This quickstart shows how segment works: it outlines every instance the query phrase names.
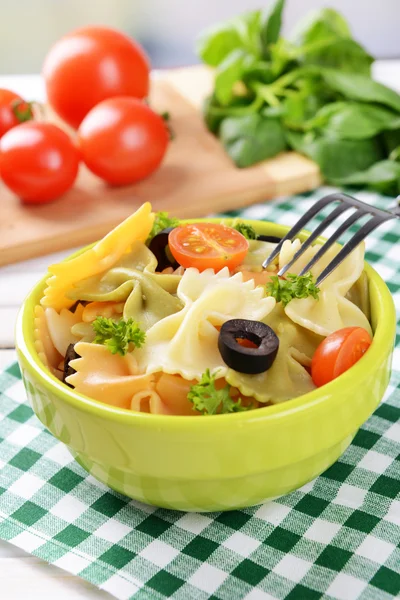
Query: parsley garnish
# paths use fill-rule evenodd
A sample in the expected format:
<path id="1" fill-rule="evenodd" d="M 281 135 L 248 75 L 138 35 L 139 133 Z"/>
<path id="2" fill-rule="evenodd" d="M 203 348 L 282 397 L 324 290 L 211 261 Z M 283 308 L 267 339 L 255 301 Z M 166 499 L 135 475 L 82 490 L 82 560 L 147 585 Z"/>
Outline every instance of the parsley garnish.
<path id="1" fill-rule="evenodd" d="M 169 217 L 168 212 L 160 211 L 156 213 L 151 232 L 150 233 L 146 241 L 148 243 L 159 233 L 165 229 L 169 227 L 177 227 L 180 222 L 176 217 Z"/>
<path id="2" fill-rule="evenodd" d="M 131 343 L 139 349 L 145 342 L 145 332 L 141 330 L 137 322 L 130 318 L 127 320 L 114 321 L 114 319 L 98 316 L 92 324 L 94 330 L 96 334 L 94 343 L 105 345 L 112 354 L 119 354 L 123 357 L 127 352 Z"/>
<path id="3" fill-rule="evenodd" d="M 237 231 L 243 235 L 246 239 L 251 240 L 256 240 L 258 237 L 258 235 L 252 226 L 247 224 L 243 222 L 238 222 L 234 227 Z"/>
<path id="4" fill-rule="evenodd" d="M 300 276 L 293 274 L 287 274 L 286 279 L 282 279 L 277 276 L 272 276 L 270 281 L 266 286 L 266 290 L 269 295 L 275 298 L 277 302 L 281 302 L 284 307 L 294 298 L 302 299 L 311 296 L 317 300 L 319 297 L 320 288 L 315 285 L 311 272 L 309 272 L 304 275 Z"/>
<path id="5" fill-rule="evenodd" d="M 241 399 L 235 400 L 230 395 L 231 386 L 227 384 L 221 389 L 217 390 L 215 386 L 215 382 L 216 374 L 211 375 L 208 368 L 202 375 L 201 380 L 196 384 L 192 385 L 187 397 L 193 404 L 193 409 L 205 415 L 213 415 L 219 413 L 228 413 L 245 411 L 251 408 L 241 404 Z"/>

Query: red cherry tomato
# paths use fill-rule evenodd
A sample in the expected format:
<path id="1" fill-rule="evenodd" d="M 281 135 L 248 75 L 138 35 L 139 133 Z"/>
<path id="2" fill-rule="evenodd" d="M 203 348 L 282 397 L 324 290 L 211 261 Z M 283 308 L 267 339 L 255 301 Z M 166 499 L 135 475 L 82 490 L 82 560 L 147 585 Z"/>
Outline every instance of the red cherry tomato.
<path id="1" fill-rule="evenodd" d="M 351 367 L 361 358 L 371 345 L 372 340 L 368 332 L 364 329 L 360 327 L 348 327 L 337 331 L 325 338 L 318 347 L 313 357 L 312 361 L 311 370 L 312 378 L 316 386 L 319 387 L 331 381 L 346 371 Z"/>
<path id="2" fill-rule="evenodd" d="M 28 122 L 12 129 L 5 134 L 0 141 L 0 170 L 3 181 L 13 192 L 26 202 L 31 203 L 44 203 L 59 197 L 72 186 L 78 173 L 79 159 L 79 152 L 67 134 L 55 125 L 42 122 Z"/>
<path id="3" fill-rule="evenodd" d="M 148 95 L 149 83 L 149 64 L 148 59 L 142 48 L 132 39 L 121 32 L 107 27 L 94 26 L 75 30 L 59 40 L 50 50 L 44 62 L 43 71 L 49 103 L 59 116 L 76 129 L 88 112 L 101 101 L 114 96 L 132 96 L 141 99 Z"/>
<path id="4" fill-rule="evenodd" d="M 209 223 L 196 223 L 177 227 L 170 232 L 168 239 L 169 248 L 176 261 L 185 268 L 194 267 L 201 271 L 210 268 L 217 272 L 226 266 L 231 270 L 241 264 L 248 251 L 249 243 L 243 235 L 234 229 L 223 224 Z"/>
<path id="5" fill-rule="evenodd" d="M 169 134 L 164 120 L 141 101 L 131 97 L 120 97 L 103 101 L 90 111 L 83 121 L 78 132 L 79 145 L 84 162 L 91 171 L 112 185 L 122 185 L 137 182 L 147 177 L 159 167 L 168 146 Z"/>
<path id="6" fill-rule="evenodd" d="M 9 130 L 23 122 L 33 118 L 33 113 L 30 104 L 24 101 L 18 94 L 6 89 L 0 89 L 0 138 Z"/>

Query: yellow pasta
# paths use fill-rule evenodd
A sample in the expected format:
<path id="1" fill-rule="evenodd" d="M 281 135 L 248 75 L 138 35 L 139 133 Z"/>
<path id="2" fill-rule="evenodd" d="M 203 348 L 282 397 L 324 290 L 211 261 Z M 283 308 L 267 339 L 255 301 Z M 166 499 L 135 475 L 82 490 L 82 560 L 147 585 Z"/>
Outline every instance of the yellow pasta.
<path id="1" fill-rule="evenodd" d="M 107 270 L 111 268 L 123 254 L 127 252 L 135 241 L 144 242 L 150 233 L 154 219 L 150 203 L 145 203 L 135 212 L 90 249 L 71 260 L 50 266 L 49 271 L 51 276 L 47 281 L 47 286 L 40 304 L 45 307 L 51 307 L 58 311 L 64 308 L 68 308 L 73 304 L 73 300 L 67 298 L 66 294 L 77 282 Z"/>

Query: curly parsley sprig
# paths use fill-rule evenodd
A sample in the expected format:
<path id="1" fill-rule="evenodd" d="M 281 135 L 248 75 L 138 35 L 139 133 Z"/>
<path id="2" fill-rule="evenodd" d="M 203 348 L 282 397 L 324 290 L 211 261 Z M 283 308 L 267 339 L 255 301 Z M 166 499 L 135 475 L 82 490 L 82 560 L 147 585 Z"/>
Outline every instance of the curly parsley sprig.
<path id="1" fill-rule="evenodd" d="M 251 240 L 256 240 L 258 237 L 258 235 L 252 226 L 247 224 L 243 222 L 239 222 L 234 225 L 234 229 L 235 229 L 245 237 L 246 239 Z"/>
<path id="2" fill-rule="evenodd" d="M 201 380 L 196 384 L 192 385 L 187 397 L 193 404 L 193 409 L 205 415 L 212 415 L 220 413 L 229 413 L 246 411 L 253 407 L 242 406 L 240 397 L 237 401 L 230 396 L 231 386 L 227 384 L 222 388 L 217 390 L 215 384 L 216 374 L 211 375 L 208 368 L 202 375 Z"/>
<path id="3" fill-rule="evenodd" d="M 277 302 L 282 302 L 283 308 L 292 300 L 296 298 L 301 299 L 311 296 L 315 299 L 319 299 L 320 288 L 315 285 L 311 272 L 309 272 L 301 276 L 293 274 L 288 274 L 285 279 L 276 276 L 272 276 L 270 281 L 266 285 L 266 290 L 267 294 L 275 298 Z"/>
<path id="4" fill-rule="evenodd" d="M 92 324 L 94 330 L 96 334 L 94 343 L 105 345 L 112 354 L 119 354 L 124 357 L 129 349 L 130 343 L 139 348 L 144 344 L 146 335 L 144 331 L 140 329 L 139 324 L 131 318 L 127 320 L 122 319 L 118 321 L 106 317 L 98 316 Z"/>
<path id="5" fill-rule="evenodd" d="M 147 244 L 159 233 L 165 229 L 171 227 L 177 227 L 180 223 L 179 219 L 175 217 L 169 217 L 168 212 L 160 211 L 156 213 L 151 232 L 150 233 L 146 241 Z"/>

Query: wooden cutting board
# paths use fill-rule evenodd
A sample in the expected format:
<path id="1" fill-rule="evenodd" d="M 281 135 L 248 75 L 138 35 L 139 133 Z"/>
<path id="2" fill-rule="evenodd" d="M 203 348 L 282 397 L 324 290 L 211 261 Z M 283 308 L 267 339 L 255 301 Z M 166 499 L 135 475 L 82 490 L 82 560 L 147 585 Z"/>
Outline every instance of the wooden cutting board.
<path id="1" fill-rule="evenodd" d="M 151 105 L 160 112 L 168 111 L 171 115 L 171 126 L 175 134 L 161 168 L 149 178 L 135 185 L 124 187 L 109 187 L 82 166 L 75 187 L 60 199 L 47 205 L 25 206 L 0 184 L 0 266 L 92 242 L 99 238 L 134 211 L 145 201 L 150 201 L 155 210 L 166 210 L 179 217 L 200 217 L 211 213 L 238 208 L 282 195 L 302 192 L 315 188 L 320 184 L 319 169 L 313 162 L 295 153 L 286 153 L 249 169 L 237 169 L 225 154 L 217 139 L 205 129 L 199 108 L 203 99 L 212 87 L 212 75 L 206 68 L 199 66 L 157 73 L 152 82 Z"/>

